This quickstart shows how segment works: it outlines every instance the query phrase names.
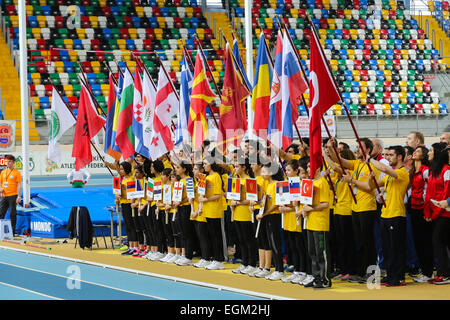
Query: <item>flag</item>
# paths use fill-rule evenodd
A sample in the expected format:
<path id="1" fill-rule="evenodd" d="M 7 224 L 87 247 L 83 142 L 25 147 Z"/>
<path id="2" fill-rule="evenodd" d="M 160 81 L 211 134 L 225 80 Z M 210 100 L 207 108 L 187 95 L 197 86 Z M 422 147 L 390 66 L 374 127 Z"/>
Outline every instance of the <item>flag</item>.
<path id="1" fill-rule="evenodd" d="M 278 30 L 274 66 L 274 70 L 272 79 L 270 101 L 269 113 L 268 132 L 268 140 L 279 149 L 283 148 L 282 147 L 282 103 L 281 80 L 283 69 L 282 50 L 283 52 L 283 36 L 281 30 Z"/>
<path id="2" fill-rule="evenodd" d="M 143 90 L 143 106 L 144 110 L 143 127 L 143 144 L 149 151 L 150 158 L 154 153 L 152 147 L 153 125 L 153 121 L 155 108 L 156 94 L 156 87 L 153 81 L 147 72 L 143 72 L 143 84 L 142 82 Z"/>
<path id="3" fill-rule="evenodd" d="M 194 183 L 193 178 L 186 178 L 186 191 L 188 199 L 192 199 L 196 197 L 195 196 Z"/>
<path id="4" fill-rule="evenodd" d="M 159 179 L 159 181 L 154 181 L 154 188 L 153 199 L 154 201 L 161 200 L 162 200 L 162 183 Z"/>
<path id="5" fill-rule="evenodd" d="M 147 183 L 147 199 L 152 200 L 153 196 L 154 188 L 154 180 L 152 178 L 148 178 Z"/>
<path id="6" fill-rule="evenodd" d="M 93 161 L 92 160 L 92 156 L 90 144 L 90 140 L 95 137 L 104 125 L 106 121 L 103 117 L 99 115 L 92 99 L 86 87 L 81 83 L 80 97 L 79 101 L 78 112 L 73 144 L 72 155 L 75 159 L 75 167 L 77 171 Z"/>
<path id="7" fill-rule="evenodd" d="M 120 160 L 121 156 L 120 152 L 115 150 L 112 148 L 114 143 L 115 137 L 115 133 L 113 130 L 116 107 L 117 88 L 115 86 L 113 80 L 113 74 L 110 74 L 109 79 L 109 91 L 107 105 L 107 115 L 105 129 L 104 148 L 104 152 L 112 157 L 117 160 Z M 113 133 L 114 133 L 114 140 L 113 137 Z"/>
<path id="8" fill-rule="evenodd" d="M 189 137 L 187 133 L 189 111 L 190 107 L 190 99 L 192 91 L 193 75 L 189 67 L 185 54 L 183 54 L 183 58 L 181 64 L 180 94 L 179 109 L 175 138 L 175 146 L 181 143 L 184 145 L 189 144 L 190 146 Z"/>
<path id="9" fill-rule="evenodd" d="M 257 56 L 254 81 L 252 93 L 252 98 L 251 107 L 254 113 L 253 130 L 256 135 L 264 139 L 267 139 L 267 131 L 269 119 L 270 91 L 273 73 L 273 69 L 270 60 L 271 59 L 266 49 L 264 33 L 261 31 Z"/>
<path id="10" fill-rule="evenodd" d="M 128 181 L 126 185 L 126 189 L 127 193 L 131 192 L 135 192 L 136 190 L 136 186 L 137 180 L 130 180 L 132 181 Z"/>
<path id="11" fill-rule="evenodd" d="M 259 200 L 258 199 L 257 188 L 257 183 L 256 179 L 249 179 L 247 178 L 245 182 L 246 182 L 246 200 L 255 201 Z"/>
<path id="12" fill-rule="evenodd" d="M 148 158 L 150 157 L 148 148 L 146 148 L 143 142 L 143 132 L 144 110 L 143 95 L 142 80 L 141 75 L 142 71 L 139 64 L 137 64 L 135 70 L 134 85 L 133 108 L 133 112 L 132 131 L 135 137 L 136 152 Z"/>
<path id="13" fill-rule="evenodd" d="M 340 100 L 340 95 L 338 89 L 335 84 L 332 73 L 327 65 L 327 61 L 321 46 L 317 33 L 313 30 L 310 40 L 310 64 L 309 87 L 310 92 L 309 103 L 309 113 L 310 161 L 310 174 L 312 179 L 316 171 L 322 164 L 322 150 L 321 121 L 322 117 L 329 108 Z"/>
<path id="14" fill-rule="evenodd" d="M 208 128 L 206 112 L 206 106 L 212 102 L 216 97 L 209 84 L 208 78 L 206 76 L 204 62 L 199 51 L 196 57 L 194 75 L 188 124 L 188 130 L 192 138 L 193 149 L 196 150 L 201 147 L 203 141 L 208 139 Z"/>
<path id="15" fill-rule="evenodd" d="M 172 84 L 166 73 L 162 64 L 160 65 L 155 104 L 155 110 L 153 120 L 153 129 L 151 141 L 150 154 L 153 160 L 160 157 L 173 149 L 174 146 L 171 134 L 172 116 L 176 115 L 179 105 L 179 101 Z"/>
<path id="16" fill-rule="evenodd" d="M 283 39 L 282 66 L 281 85 L 282 107 L 282 146 L 284 150 L 293 142 L 293 124 L 298 120 L 298 111 L 297 106 L 300 104 L 301 96 L 308 88 L 306 81 L 302 75 L 298 59 L 291 42 L 289 33 L 286 31 Z"/>
<path id="17" fill-rule="evenodd" d="M 122 155 L 121 151 L 116 142 L 117 131 L 118 125 L 120 105 L 123 87 L 123 77 L 121 73 L 119 73 L 118 85 L 115 89 L 115 94 L 114 111 L 112 129 L 110 146 L 107 153 L 113 157 L 118 161 Z"/>
<path id="18" fill-rule="evenodd" d="M 58 142 L 61 137 L 67 130 L 73 126 L 76 122 L 73 115 L 66 104 L 61 97 L 57 90 L 53 86 L 52 92 L 51 119 L 49 129 L 48 159 L 49 161 L 53 161 L 59 165 L 61 161 L 61 156 L 60 147 Z"/>
<path id="19" fill-rule="evenodd" d="M 290 177 L 288 178 L 289 182 L 289 190 L 291 197 L 291 201 L 295 201 L 300 200 L 300 179 L 297 175 L 297 177 Z"/>
<path id="20" fill-rule="evenodd" d="M 120 177 L 113 177 L 113 194 L 118 195 L 122 194 L 121 193 L 121 190 Z"/>
<path id="21" fill-rule="evenodd" d="M 243 82 L 244 80 L 240 77 L 239 72 L 236 68 L 233 59 L 231 49 L 227 44 L 226 49 L 226 62 L 221 101 L 219 127 L 217 142 L 218 150 L 225 154 L 229 145 L 233 143 L 235 146 L 239 146 L 242 139 L 247 129 L 247 124 L 245 111 L 242 107 L 242 103 L 251 94 Z"/>
<path id="22" fill-rule="evenodd" d="M 241 186 L 239 178 L 233 178 L 229 177 L 228 179 L 227 188 L 227 193 L 226 197 L 227 199 L 236 200 L 240 200 L 240 186 Z"/>
<path id="23" fill-rule="evenodd" d="M 135 137 L 132 130 L 133 114 L 134 83 L 133 78 L 128 68 L 126 68 L 125 73 L 122 93 L 119 112 L 118 119 L 117 131 L 115 140 L 122 153 L 123 158 L 126 159 L 134 155 L 135 151 Z"/>
<path id="24" fill-rule="evenodd" d="M 280 181 L 276 182 L 276 197 L 275 201 L 276 205 L 278 205 L 289 204 L 290 202 L 289 183 L 289 181 Z"/>
<path id="25" fill-rule="evenodd" d="M 244 80 L 248 88 L 250 88 L 251 91 L 252 89 L 252 87 L 248 78 L 247 75 L 246 71 L 244 67 L 240 53 L 238 42 L 236 38 L 233 41 L 233 43 L 232 52 L 235 58 L 237 64 L 236 68 L 239 68 L 244 78 Z"/>

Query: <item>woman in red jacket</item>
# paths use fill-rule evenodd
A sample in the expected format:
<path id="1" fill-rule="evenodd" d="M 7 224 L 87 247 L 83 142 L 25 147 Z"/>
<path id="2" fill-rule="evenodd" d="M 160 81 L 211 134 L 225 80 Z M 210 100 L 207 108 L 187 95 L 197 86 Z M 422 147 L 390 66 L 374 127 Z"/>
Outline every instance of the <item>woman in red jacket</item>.
<path id="1" fill-rule="evenodd" d="M 426 282 L 432 278 L 433 270 L 433 253 L 430 249 L 432 246 L 432 223 L 426 220 L 423 213 L 425 193 L 427 187 L 427 183 L 429 172 L 428 149 L 423 146 L 418 146 L 414 151 L 412 155 L 412 167 L 410 171 L 410 183 L 411 195 L 408 204 L 407 212 L 410 213 L 414 243 L 421 269 L 421 274 L 413 280 L 420 283 Z"/>
<path id="2" fill-rule="evenodd" d="M 428 155 L 430 162 L 429 174 L 424 206 L 424 216 L 427 221 L 432 221 L 433 225 L 433 231 L 432 240 L 435 258 L 437 259 L 437 275 L 428 282 L 436 284 L 450 284 L 450 260 L 447 253 L 448 239 L 450 232 L 450 212 L 433 204 L 431 200 L 441 201 L 450 197 L 450 174 L 449 157 L 446 143 L 436 143 L 432 145 Z"/>

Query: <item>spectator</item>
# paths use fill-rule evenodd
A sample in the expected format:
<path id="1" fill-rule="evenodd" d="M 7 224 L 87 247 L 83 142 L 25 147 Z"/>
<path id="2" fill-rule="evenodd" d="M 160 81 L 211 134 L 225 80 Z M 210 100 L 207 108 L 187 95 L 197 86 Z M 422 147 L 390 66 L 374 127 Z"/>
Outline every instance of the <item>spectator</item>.
<path id="1" fill-rule="evenodd" d="M 409 135 L 408 135 L 405 144 L 415 149 L 417 147 L 421 145 L 424 145 L 424 137 L 422 133 L 417 131 L 411 131 Z"/>
<path id="2" fill-rule="evenodd" d="M 67 174 L 67 178 L 68 182 L 72 185 L 72 188 L 82 188 L 88 181 L 91 176 L 91 175 L 86 169 L 82 168 L 78 170 L 73 169 L 72 171 Z"/>
<path id="3" fill-rule="evenodd" d="M 448 146 L 450 143 L 450 132 L 445 132 L 441 135 L 440 139 L 440 142 L 443 143 L 447 144 Z"/>

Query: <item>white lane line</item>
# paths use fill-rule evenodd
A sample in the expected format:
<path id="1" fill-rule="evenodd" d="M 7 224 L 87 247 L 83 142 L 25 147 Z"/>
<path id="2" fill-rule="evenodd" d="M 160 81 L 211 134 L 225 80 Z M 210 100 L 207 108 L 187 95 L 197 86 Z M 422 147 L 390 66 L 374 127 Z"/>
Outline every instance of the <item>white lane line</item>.
<path id="1" fill-rule="evenodd" d="M 132 294 L 148 297 L 153 298 L 159 300 L 168 300 L 163 298 L 147 294 L 135 292 L 110 286 L 85 280 L 77 279 L 77 281 L 79 281 L 83 283 L 87 283 L 96 286 L 98 286 L 114 290 Z M 8 263 L 0 261 L 0 264 L 2 264 L 10 266 L 27 270 L 37 272 L 54 276 L 62 278 L 69 279 L 73 280 L 73 278 L 57 274 L 44 271 L 13 264 Z"/>
<path id="2" fill-rule="evenodd" d="M 21 287 L 10 284 L 4 282 L 0 282 L 0 284 L 14 288 L 29 292 L 34 294 L 46 297 L 51 299 L 58 300 L 65 300 L 60 298 L 48 295 L 46 295 L 46 294 L 31 290 Z"/>

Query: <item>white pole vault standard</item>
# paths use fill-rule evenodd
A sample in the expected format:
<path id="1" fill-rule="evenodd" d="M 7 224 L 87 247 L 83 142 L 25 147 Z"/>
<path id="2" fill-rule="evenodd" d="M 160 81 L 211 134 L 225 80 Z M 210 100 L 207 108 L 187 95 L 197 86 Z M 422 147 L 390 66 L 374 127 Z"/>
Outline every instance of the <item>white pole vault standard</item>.
<path id="1" fill-rule="evenodd" d="M 248 80 L 253 87 L 253 53 L 252 30 L 252 14 L 251 9 L 253 0 L 245 0 L 245 18 L 244 22 L 245 34 L 246 59 L 246 69 Z M 253 133 L 254 113 L 251 107 L 251 95 L 247 99 L 247 104 L 248 116 L 247 121 L 248 131 L 248 137 L 249 139 L 253 137 Z"/>
<path id="2" fill-rule="evenodd" d="M 22 145 L 22 162 L 23 164 L 22 173 L 23 206 L 26 207 L 30 204 L 30 185 L 29 162 L 29 146 L 28 101 L 27 68 L 27 49 L 26 26 L 26 19 L 25 0 L 19 0 L 18 6 L 19 28 L 19 62 L 20 68 L 19 72 L 20 84 L 21 110 L 21 123 Z"/>

